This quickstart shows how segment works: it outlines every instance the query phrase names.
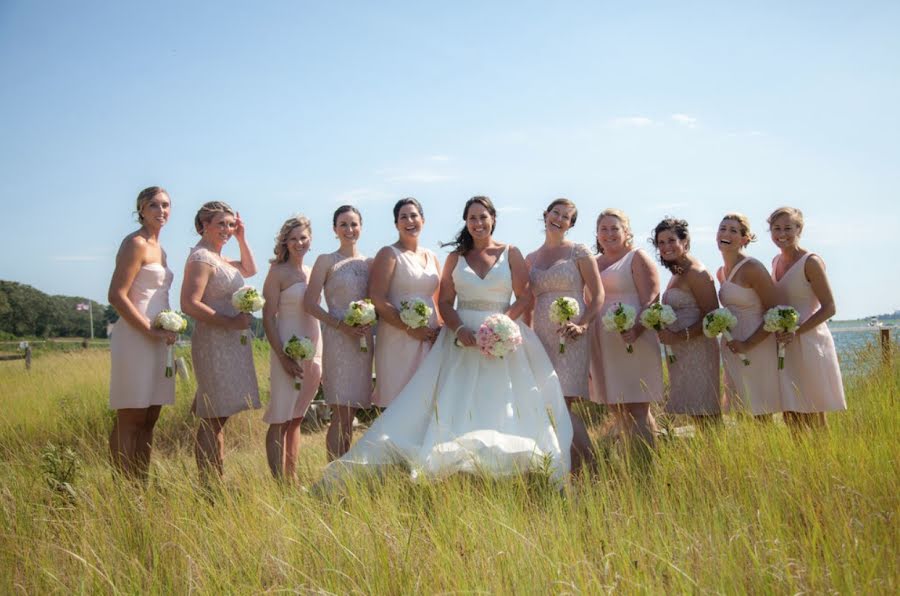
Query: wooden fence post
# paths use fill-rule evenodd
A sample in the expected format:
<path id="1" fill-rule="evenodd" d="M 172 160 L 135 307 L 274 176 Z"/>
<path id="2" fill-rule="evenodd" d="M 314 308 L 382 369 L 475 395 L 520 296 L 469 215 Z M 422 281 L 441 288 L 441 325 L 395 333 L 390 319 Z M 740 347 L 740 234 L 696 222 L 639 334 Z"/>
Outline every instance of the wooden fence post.
<path id="1" fill-rule="evenodd" d="M 26 370 L 30 370 L 31 366 L 32 354 L 32 349 L 29 344 L 25 349 L 25 355 L 24 357 Z"/>
<path id="2" fill-rule="evenodd" d="M 880 339 L 883 364 L 890 365 L 892 361 L 892 344 L 890 334 L 890 328 L 880 328 Z"/>

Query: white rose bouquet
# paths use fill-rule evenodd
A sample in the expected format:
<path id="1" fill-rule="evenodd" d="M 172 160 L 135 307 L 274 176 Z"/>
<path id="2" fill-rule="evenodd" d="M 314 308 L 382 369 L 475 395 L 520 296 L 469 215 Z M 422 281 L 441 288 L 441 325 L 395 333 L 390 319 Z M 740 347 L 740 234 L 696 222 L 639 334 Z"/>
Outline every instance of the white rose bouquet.
<path id="1" fill-rule="evenodd" d="M 580 307 L 577 301 L 572 297 L 561 296 L 554 300 L 550 306 L 549 315 L 550 320 L 561 328 L 564 325 L 580 314 Z M 565 353 L 565 337 L 560 334 L 559 341 L 559 353 Z"/>
<path id="2" fill-rule="evenodd" d="M 677 316 L 671 306 L 658 303 L 654 303 L 642 312 L 640 317 L 640 321 L 645 328 L 659 331 L 670 326 L 676 322 Z M 676 358 L 671 348 L 668 344 L 664 344 L 664 349 L 669 363 L 675 362 Z"/>
<path id="3" fill-rule="evenodd" d="M 258 311 L 262 309 L 265 303 L 264 299 L 254 287 L 248 285 L 240 288 L 232 295 L 232 304 L 237 311 L 244 313 L 250 313 Z M 240 338 L 241 344 L 247 344 L 247 333 L 242 330 Z"/>
<path id="4" fill-rule="evenodd" d="M 721 335 L 725 337 L 726 341 L 732 341 L 733 337 L 730 332 L 737 324 L 737 319 L 727 308 L 723 307 L 707 313 L 703 319 L 703 332 L 706 337 L 711 338 L 715 338 Z M 737 353 L 745 366 L 750 365 L 750 360 L 742 353 Z"/>
<path id="5" fill-rule="evenodd" d="M 613 307 L 607 310 L 601 319 L 603 325 L 606 330 L 612 332 L 623 333 L 634 327 L 636 320 L 636 310 L 630 305 L 619 302 Z M 626 350 L 629 353 L 633 353 L 633 346 L 627 343 Z"/>
<path id="6" fill-rule="evenodd" d="M 373 304 L 371 300 L 367 298 L 366 299 L 354 301 L 350 303 L 343 319 L 344 323 L 353 327 L 369 325 L 375 322 L 376 318 L 376 312 Z M 367 340 L 365 336 L 360 336 L 359 343 L 361 352 L 368 352 Z"/>
<path id="7" fill-rule="evenodd" d="M 401 301 L 401 307 L 399 313 L 400 318 L 403 323 L 412 329 L 420 328 L 427 325 L 434 310 L 423 300 L 418 297 L 410 301 Z"/>
<path id="8" fill-rule="evenodd" d="M 764 316 L 764 329 L 770 333 L 785 332 L 795 332 L 799 325 L 799 312 L 791 306 L 779 305 L 768 310 Z M 778 369 L 784 369 L 785 345 L 779 342 L 777 345 Z"/>
<path id="9" fill-rule="evenodd" d="M 153 327 L 179 334 L 183 333 L 187 327 L 187 321 L 182 315 L 175 311 L 171 310 L 163 310 L 155 317 Z M 174 346 L 170 345 L 167 348 L 167 355 L 165 371 L 165 377 L 170 378 L 174 376 Z"/>
<path id="10" fill-rule="evenodd" d="M 477 344 L 482 354 L 490 358 L 502 358 L 515 350 L 522 341 L 521 333 L 517 324 L 506 315 L 497 313 L 487 317 L 476 333 Z"/>
<path id="11" fill-rule="evenodd" d="M 298 338 L 296 335 L 293 335 L 285 344 L 283 350 L 287 356 L 299 364 L 302 361 L 312 360 L 314 358 L 316 349 L 315 345 L 309 337 Z M 294 377 L 294 389 L 301 390 L 301 381 L 298 377 Z"/>

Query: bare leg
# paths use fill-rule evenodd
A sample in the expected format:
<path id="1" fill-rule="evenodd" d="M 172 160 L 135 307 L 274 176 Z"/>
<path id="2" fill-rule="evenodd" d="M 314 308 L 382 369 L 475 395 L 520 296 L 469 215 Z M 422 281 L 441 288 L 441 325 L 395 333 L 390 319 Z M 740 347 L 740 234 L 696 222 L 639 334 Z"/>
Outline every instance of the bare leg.
<path id="1" fill-rule="evenodd" d="M 138 456 L 138 440 L 147 415 L 147 409 L 141 408 L 129 408 L 116 410 L 116 420 L 109 439 L 110 450 L 114 466 L 128 477 L 135 478 L 140 478 Z"/>
<path id="2" fill-rule="evenodd" d="M 721 414 L 708 414 L 704 415 L 690 415 L 689 417 L 692 421 L 697 429 L 708 429 L 717 426 L 722 423 L 722 418 Z"/>
<path id="3" fill-rule="evenodd" d="M 821 412 L 808 413 L 792 412 L 784 412 L 784 417 L 785 423 L 795 431 L 811 429 L 815 428 L 820 429 L 826 428 L 825 414 Z"/>
<path id="4" fill-rule="evenodd" d="M 299 449 L 299 444 L 301 436 L 301 425 L 303 418 L 295 418 L 288 422 L 284 438 L 284 474 L 287 479 L 293 479 L 296 474 L 296 467 Z"/>
<path id="5" fill-rule="evenodd" d="M 226 416 L 222 418 L 201 418 L 197 433 L 195 448 L 195 454 L 201 482 L 208 486 L 211 471 L 217 478 L 221 478 L 223 474 L 224 440 L 223 435 L 223 428 L 228 419 Z"/>
<path id="6" fill-rule="evenodd" d="M 339 458 L 349 450 L 352 440 L 352 424 L 355 414 L 356 409 L 348 406 L 341 406 L 331 405 L 332 412 L 331 421 L 326 437 L 326 447 L 329 461 Z"/>
<path id="7" fill-rule="evenodd" d="M 161 406 L 152 406 L 146 409 L 146 415 L 144 419 L 143 424 L 139 429 L 136 439 L 136 459 L 137 467 L 136 471 L 139 478 L 146 482 L 148 478 L 152 450 L 153 432 L 161 412 Z"/>
<path id="8" fill-rule="evenodd" d="M 580 416 L 571 411 L 572 406 L 578 398 L 577 396 L 566 396 L 565 398 L 573 429 L 573 438 L 570 451 L 571 457 L 571 466 L 573 475 L 579 473 L 584 466 L 592 467 L 595 461 L 591 442 L 584 423 Z"/>
<path id="9" fill-rule="evenodd" d="M 653 447 L 655 443 L 655 434 L 657 430 L 656 422 L 649 409 L 649 403 L 627 403 L 610 406 L 617 418 L 617 423 L 627 439 L 634 437 L 638 439 L 649 447 Z"/>
<path id="10" fill-rule="evenodd" d="M 284 471 L 284 456 L 285 434 L 286 423 L 270 424 L 269 426 L 265 441 L 267 460 L 272 476 L 276 479 L 282 479 Z"/>

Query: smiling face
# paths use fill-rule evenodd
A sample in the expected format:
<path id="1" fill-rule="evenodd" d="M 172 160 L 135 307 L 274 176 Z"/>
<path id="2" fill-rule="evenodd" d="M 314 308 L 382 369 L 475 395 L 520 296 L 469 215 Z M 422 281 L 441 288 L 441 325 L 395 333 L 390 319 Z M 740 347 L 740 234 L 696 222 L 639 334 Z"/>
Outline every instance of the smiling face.
<path id="1" fill-rule="evenodd" d="M 657 236 L 656 241 L 657 248 L 662 259 L 667 262 L 677 262 L 684 257 L 688 249 L 688 241 L 680 239 L 674 230 L 661 230 Z"/>
<path id="2" fill-rule="evenodd" d="M 156 228 L 160 228 L 167 223 L 170 215 L 171 205 L 170 197 L 164 192 L 159 192 L 148 200 L 142 202 L 139 214 L 141 223 L 146 226 Z"/>
<path id="3" fill-rule="evenodd" d="M 545 231 L 550 234 L 565 234 L 574 224 L 573 220 L 576 216 L 577 211 L 574 207 L 559 203 L 552 206 L 544 215 Z"/>
<path id="4" fill-rule="evenodd" d="M 611 215 L 607 215 L 600 218 L 597 225 L 596 236 L 597 242 L 604 252 L 617 252 L 627 247 L 628 231 L 619 218 Z"/>
<path id="5" fill-rule="evenodd" d="M 490 238 L 494 227 L 495 221 L 486 207 L 479 202 L 473 202 L 468 208 L 466 212 L 466 228 L 474 240 L 482 240 Z"/>
<path id="6" fill-rule="evenodd" d="M 285 240 L 286 247 L 290 256 L 297 259 L 302 259 L 309 250 L 311 243 L 311 235 L 309 227 L 303 226 L 297 226 L 289 233 Z"/>
<path id="7" fill-rule="evenodd" d="M 227 243 L 234 233 L 236 225 L 236 217 L 231 214 L 223 212 L 216 212 L 203 226 L 201 234 L 202 239 L 208 244 L 219 249 Z"/>
<path id="8" fill-rule="evenodd" d="M 362 224 L 359 215 L 352 211 L 346 211 L 338 216 L 335 224 L 333 228 L 341 243 L 355 244 L 360 237 Z"/>
<path id="9" fill-rule="evenodd" d="M 770 232 L 773 243 L 781 249 L 798 248 L 802 228 L 789 214 L 783 214 L 773 219 L 770 225 Z"/>
<path id="10" fill-rule="evenodd" d="M 420 234 L 424 224 L 424 220 L 417 207 L 413 204 L 406 204 L 400 208 L 395 225 L 401 237 L 410 239 L 417 238 Z"/>
<path id="11" fill-rule="evenodd" d="M 722 253 L 729 252 L 739 252 L 749 243 L 750 239 L 744 232 L 741 222 L 735 219 L 725 218 L 721 222 L 717 232 L 716 238 L 719 249 Z"/>

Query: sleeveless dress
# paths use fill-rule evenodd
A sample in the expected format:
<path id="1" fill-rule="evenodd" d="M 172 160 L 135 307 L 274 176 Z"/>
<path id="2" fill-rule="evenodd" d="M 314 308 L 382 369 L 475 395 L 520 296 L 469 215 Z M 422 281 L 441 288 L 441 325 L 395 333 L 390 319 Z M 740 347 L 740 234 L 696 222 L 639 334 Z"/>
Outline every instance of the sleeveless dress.
<path id="1" fill-rule="evenodd" d="M 405 331 L 387 323 L 383 323 L 378 326 L 378 348 L 374 356 L 376 379 L 374 402 L 378 407 L 387 407 L 410 379 L 431 348 L 431 343 L 419 341 L 408 335 Z M 402 301 L 418 298 L 427 303 L 432 309 L 433 313 L 428 323 L 429 327 L 437 327 L 437 309 L 434 303 L 434 294 L 439 284 L 440 278 L 436 265 L 436 257 L 433 252 L 426 250 L 427 264 L 423 267 L 418 255 L 391 247 L 396 259 L 396 263 L 388 294 L 388 301 L 399 310 Z"/>
<path id="2" fill-rule="evenodd" d="M 633 353 L 627 352 L 625 343 L 618 333 L 605 330 L 601 320 L 603 314 L 618 303 L 630 304 L 640 316 L 640 299 L 633 279 L 632 260 L 639 249 L 633 249 L 600 273 L 605 293 L 605 300 L 600 314 L 591 327 L 591 400 L 606 404 L 643 403 L 663 400 L 662 364 L 661 349 L 655 332 L 645 330 L 633 345 Z M 635 324 L 640 325 L 639 319 Z"/>
<path id="3" fill-rule="evenodd" d="M 590 362 L 590 334 L 589 330 L 577 339 L 566 339 L 565 352 L 560 354 L 559 337 L 556 324 L 551 321 L 549 315 L 552 303 L 558 298 L 564 296 L 576 299 L 582 314 L 586 308 L 584 297 L 584 283 L 576 260 L 586 256 L 591 256 L 590 250 L 583 244 L 575 244 L 568 258 L 553 264 L 545 270 L 532 266 L 530 272 L 531 287 L 536 299 L 533 318 L 533 327 L 558 375 L 564 396 L 577 396 L 587 399 L 589 395 L 588 371 Z"/>
<path id="4" fill-rule="evenodd" d="M 727 349 L 724 335 L 721 339 L 721 350 L 725 373 L 725 381 L 731 410 L 748 410 L 754 415 L 763 415 L 782 411 L 777 365 L 777 351 L 774 335 L 771 335 L 744 354 L 751 362 L 745 366 L 739 356 Z M 735 340 L 743 341 L 755 332 L 762 322 L 765 310 L 757 293 L 751 288 L 742 287 L 731 281 L 738 270 L 751 259 L 748 256 L 734 267 L 727 279 L 721 282 L 719 296 L 721 304 L 730 310 L 737 319 L 738 323 L 732 335 Z"/>
<path id="5" fill-rule="evenodd" d="M 367 336 L 368 352 L 361 352 L 358 339 L 347 335 L 329 326 L 322 328 L 323 336 L 323 371 L 322 378 L 326 404 L 368 409 L 372 403 L 372 364 L 375 345 L 371 331 Z M 343 320 L 350 302 L 368 297 L 368 278 L 369 266 L 366 257 L 343 258 L 339 253 L 332 253 L 332 264 L 324 284 L 324 292 L 329 314 Z"/>
<path id="6" fill-rule="evenodd" d="M 354 472 L 378 472 L 384 466 L 397 464 L 409 470 L 412 478 L 441 478 L 458 472 L 481 473 L 494 477 L 514 475 L 549 466 L 555 479 L 562 480 L 570 469 L 569 453 L 572 436 L 572 427 L 557 376 L 540 341 L 531 329 L 519 323 L 523 343 L 502 359 L 484 357 L 477 347 L 460 347 L 455 344 L 455 334 L 445 326 L 419 368 L 391 405 L 343 457 L 326 467 L 323 482 L 326 486 Z M 476 331 L 490 314 L 505 312 L 513 289 L 506 249 L 484 278 L 479 277 L 461 256 L 452 274 L 457 294 L 457 311 L 464 325 Z"/>
<path id="7" fill-rule="evenodd" d="M 165 377 L 167 347 L 164 341 L 151 339 L 134 327 L 123 318 L 119 318 L 113 326 L 110 342 L 111 358 L 111 372 L 109 398 L 109 408 L 114 409 L 147 408 L 152 406 L 172 404 L 175 400 L 175 379 Z M 127 295 L 137 309 L 149 319 L 152 323 L 159 312 L 169 309 L 168 292 L 173 280 L 173 273 L 159 262 L 142 266 L 135 277 Z"/>
<path id="8" fill-rule="evenodd" d="M 671 347 L 677 361 L 668 363 L 669 381 L 669 394 L 665 409 L 668 413 L 692 415 L 716 415 L 721 413 L 720 369 L 720 353 L 717 341 L 698 334 L 686 342 L 674 344 Z M 677 334 L 698 322 L 703 315 L 692 293 L 688 290 L 672 287 L 663 294 L 662 303 L 667 304 L 675 311 L 677 319 L 670 329 Z"/>
<path id="9" fill-rule="evenodd" d="M 191 352 L 197 383 L 193 407 L 194 414 L 202 418 L 215 418 L 228 417 L 247 409 L 260 407 L 259 393 L 253 360 L 252 343 L 242 344 L 240 340 L 241 331 L 197 321 L 191 339 Z M 201 301 L 218 313 L 233 317 L 237 312 L 231 302 L 231 295 L 245 284 L 239 271 L 210 250 L 196 246 L 191 252 L 187 260 L 201 262 L 214 267 L 214 272 L 207 284 Z"/>
<path id="10" fill-rule="evenodd" d="M 793 341 L 786 346 L 784 368 L 777 373 L 780 383 L 783 411 L 808 413 L 847 410 L 842 381 L 842 377 L 833 338 L 825 322 L 810 330 L 795 336 Z M 779 303 L 792 306 L 798 311 L 802 323 L 819 308 L 820 304 L 805 274 L 806 261 L 813 253 L 807 253 L 784 273 L 780 281 L 775 279 L 775 266 L 781 255 L 773 260 L 772 272 Z"/>
<path id="11" fill-rule="evenodd" d="M 294 334 L 299 338 L 308 337 L 316 347 L 316 353 L 312 360 L 300 362 L 304 373 L 300 390 L 294 389 L 294 378 L 286 373 L 274 351 L 270 351 L 270 400 L 263 421 L 269 424 L 280 424 L 304 416 L 311 402 L 318 391 L 321 374 L 322 350 L 319 322 L 304 311 L 303 302 L 307 287 L 307 282 L 297 282 L 280 292 L 276 321 L 279 337 L 284 345 Z"/>

